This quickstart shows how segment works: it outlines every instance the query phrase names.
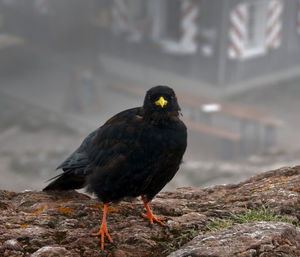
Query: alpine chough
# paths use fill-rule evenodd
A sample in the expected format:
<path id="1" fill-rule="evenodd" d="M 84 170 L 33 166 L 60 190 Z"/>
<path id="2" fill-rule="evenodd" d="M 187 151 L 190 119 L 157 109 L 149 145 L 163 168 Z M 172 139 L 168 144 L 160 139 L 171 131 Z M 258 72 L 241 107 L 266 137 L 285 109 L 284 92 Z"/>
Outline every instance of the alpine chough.
<path id="1" fill-rule="evenodd" d="M 133 108 L 121 112 L 111 118 L 102 126 L 87 136 L 77 150 L 66 159 L 57 169 L 62 169 L 63 173 L 53 178 L 54 179 L 43 191 L 54 190 L 64 190 L 77 189 L 87 186 L 88 192 L 94 193 L 104 204 L 102 224 L 98 233 L 92 235 L 101 235 L 101 250 L 104 250 L 104 240 L 105 234 L 112 243 L 112 240 L 106 227 L 106 216 L 109 203 L 120 200 L 125 197 L 136 197 L 140 195 L 148 213 L 141 215 L 149 220 L 151 225 L 156 222 L 165 227 L 161 219 L 155 217 L 147 203 L 173 178 L 179 168 L 187 143 L 187 135 L 186 126 L 179 118 L 180 110 L 175 93 L 169 86 L 156 86 L 147 91 L 142 107 Z"/>

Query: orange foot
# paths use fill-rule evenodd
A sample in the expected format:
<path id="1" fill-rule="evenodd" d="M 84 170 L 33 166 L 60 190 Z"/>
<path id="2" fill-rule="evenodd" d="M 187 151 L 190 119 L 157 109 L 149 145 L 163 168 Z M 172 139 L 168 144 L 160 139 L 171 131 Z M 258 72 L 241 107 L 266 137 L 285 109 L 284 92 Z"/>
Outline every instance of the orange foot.
<path id="1" fill-rule="evenodd" d="M 102 222 L 100 230 L 96 233 L 93 233 L 90 235 L 95 236 L 101 236 L 101 250 L 104 251 L 104 239 L 105 235 L 106 235 L 110 242 L 113 243 L 113 241 L 108 232 L 106 222 L 106 218 L 108 203 L 105 203 L 104 205 L 104 209 Z"/>
<path id="2" fill-rule="evenodd" d="M 152 225 L 154 221 L 158 223 L 162 226 L 166 226 L 167 225 L 162 222 L 163 221 L 167 219 L 161 218 L 156 218 L 153 214 L 144 196 L 145 195 L 141 195 L 141 198 L 145 206 L 147 211 L 147 215 L 143 213 L 141 214 L 142 216 L 143 217 L 149 220 L 150 221 L 150 225 Z"/>

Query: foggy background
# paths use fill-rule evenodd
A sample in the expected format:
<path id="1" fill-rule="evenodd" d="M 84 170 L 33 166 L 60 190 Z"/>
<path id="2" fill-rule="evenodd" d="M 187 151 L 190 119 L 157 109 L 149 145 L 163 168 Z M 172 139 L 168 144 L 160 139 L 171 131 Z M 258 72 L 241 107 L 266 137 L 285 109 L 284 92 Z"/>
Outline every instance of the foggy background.
<path id="1" fill-rule="evenodd" d="M 142 105 L 144 95 L 147 89 L 158 84 L 169 85 L 175 89 L 182 109 L 183 118 L 189 129 L 188 148 L 180 170 L 167 189 L 183 186 L 205 186 L 223 183 L 235 183 L 263 171 L 289 165 L 299 164 L 300 150 L 300 100 L 300 0 L 262 0 L 155 0 L 151 1 L 129 0 L 0 0 L 0 188 L 18 191 L 29 189 L 41 189 L 46 185 L 45 181 L 57 174 L 56 167 L 77 148 L 87 134 L 103 124 L 111 116 L 125 109 Z"/>

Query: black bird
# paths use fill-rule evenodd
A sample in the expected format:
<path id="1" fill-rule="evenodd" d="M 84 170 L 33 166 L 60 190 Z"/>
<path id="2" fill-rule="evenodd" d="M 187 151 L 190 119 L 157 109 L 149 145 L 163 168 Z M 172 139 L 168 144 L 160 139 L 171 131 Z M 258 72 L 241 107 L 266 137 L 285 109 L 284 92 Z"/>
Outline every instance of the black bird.
<path id="1" fill-rule="evenodd" d="M 108 203 L 120 200 L 125 197 L 134 197 L 141 196 L 148 214 L 141 214 L 153 224 L 153 221 L 165 226 L 161 219 L 155 217 L 147 204 L 174 176 L 179 168 L 187 143 L 187 135 L 186 126 L 179 118 L 180 110 L 175 93 L 169 86 L 156 86 L 147 91 L 142 107 L 132 108 L 119 113 L 111 118 L 102 126 L 87 136 L 77 150 L 66 159 L 57 169 L 63 169 L 63 173 L 53 178 L 54 179 L 43 191 L 54 190 L 64 190 L 77 189 L 87 186 L 88 192 L 94 193 L 104 204 L 102 224 L 99 232 L 91 235 L 101 235 L 101 250 L 104 250 L 104 235 L 112 242 L 107 230 L 106 219 Z"/>

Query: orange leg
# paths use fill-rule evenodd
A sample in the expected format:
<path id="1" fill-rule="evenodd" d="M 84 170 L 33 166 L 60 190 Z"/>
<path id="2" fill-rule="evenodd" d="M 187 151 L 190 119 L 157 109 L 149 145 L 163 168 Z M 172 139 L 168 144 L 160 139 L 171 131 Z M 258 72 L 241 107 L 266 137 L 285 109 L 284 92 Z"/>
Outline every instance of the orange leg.
<path id="1" fill-rule="evenodd" d="M 141 198 L 144 204 L 147 211 L 147 215 L 143 213 L 142 214 L 143 217 L 147 219 L 149 219 L 151 225 L 153 224 L 153 220 L 154 221 L 158 223 L 162 226 L 166 226 L 165 225 L 162 221 L 167 219 L 157 218 L 155 217 L 152 212 L 144 196 L 145 195 L 141 195 Z"/>
<path id="2" fill-rule="evenodd" d="M 101 226 L 100 230 L 96 233 L 93 233 L 90 235 L 95 236 L 101 236 L 101 249 L 103 252 L 104 248 L 104 240 L 105 234 L 111 243 L 113 242 L 113 241 L 108 232 L 106 222 L 106 217 L 108 205 L 108 203 L 105 203 L 104 206 L 103 217 Z"/>

